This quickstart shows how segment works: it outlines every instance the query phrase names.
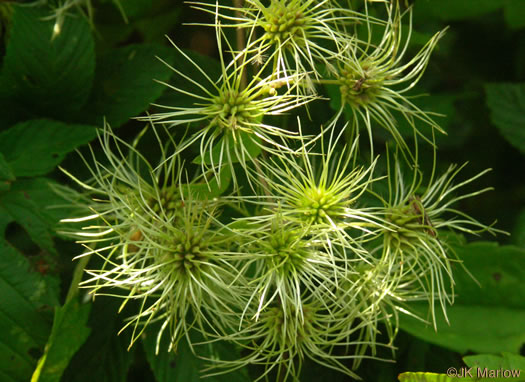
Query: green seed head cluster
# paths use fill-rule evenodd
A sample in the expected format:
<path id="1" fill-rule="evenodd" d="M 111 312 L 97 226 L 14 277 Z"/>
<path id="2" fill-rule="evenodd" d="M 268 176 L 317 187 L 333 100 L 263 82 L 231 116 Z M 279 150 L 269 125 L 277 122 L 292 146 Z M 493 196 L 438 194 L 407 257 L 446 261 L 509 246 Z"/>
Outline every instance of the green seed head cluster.
<path id="1" fill-rule="evenodd" d="M 392 241 L 392 245 L 397 246 L 401 246 L 411 242 L 412 241 L 417 241 L 419 236 L 426 234 L 433 236 L 437 236 L 430 220 L 427 215 L 419 197 L 416 195 L 403 204 L 393 208 L 387 212 L 386 220 L 398 228 L 392 232 L 386 232 L 385 235 Z"/>
<path id="2" fill-rule="evenodd" d="M 330 224 L 330 221 L 339 222 L 344 216 L 345 208 L 347 204 L 345 200 L 340 200 L 339 195 L 331 193 L 330 191 L 321 186 L 310 188 L 304 190 L 304 194 L 295 207 L 299 210 L 303 212 L 306 221 L 313 224 Z"/>
<path id="3" fill-rule="evenodd" d="M 302 306 L 302 311 L 303 321 L 296 326 L 289 325 L 290 319 L 280 306 L 270 307 L 261 318 L 262 323 L 267 329 L 272 337 L 276 338 L 280 346 L 287 347 L 294 343 L 300 344 L 310 338 L 310 334 L 315 331 L 313 324 L 315 321 L 315 309 L 309 305 Z M 292 310 L 288 313 L 292 316 L 297 313 Z"/>
<path id="4" fill-rule="evenodd" d="M 237 28 L 242 28 L 253 37 L 246 51 L 253 54 L 261 61 L 265 60 L 264 54 L 269 54 L 273 58 L 273 68 L 275 77 L 280 78 L 287 77 L 290 72 L 301 73 L 305 76 L 305 83 L 295 89 L 300 93 L 313 90 L 310 77 L 321 78 L 323 69 L 319 63 L 332 67 L 334 58 L 341 54 L 353 40 L 354 31 L 349 29 L 354 26 L 365 22 L 369 19 L 366 14 L 344 7 L 340 7 L 332 0 L 272 0 L 268 1 L 254 0 L 245 0 L 242 7 L 237 7 L 222 3 L 214 4 L 203 2 L 192 3 L 198 8 L 214 15 L 216 20 L 214 26 Z M 232 12 L 236 14 L 234 18 L 227 16 L 227 12 Z M 378 19 L 374 19 L 374 23 L 385 23 Z"/>
<path id="5" fill-rule="evenodd" d="M 217 114 L 216 119 L 218 126 L 222 129 L 227 131 L 242 128 L 246 129 L 250 125 L 255 123 L 256 119 L 260 114 L 260 110 L 257 110 L 257 106 L 253 107 L 250 103 L 250 101 L 246 95 L 236 90 L 226 90 L 220 95 L 214 98 L 214 105 Z"/>
<path id="6" fill-rule="evenodd" d="M 341 69 L 339 78 L 340 86 L 340 90 L 343 102 L 347 103 L 353 107 L 365 107 L 376 102 L 384 79 L 371 77 L 367 74 L 366 70 L 360 71 L 355 71 L 350 68 Z"/>
<path id="7" fill-rule="evenodd" d="M 306 245 L 301 239 L 300 235 L 292 230 L 288 231 L 279 230 L 269 237 L 269 249 L 268 268 L 273 269 L 279 268 L 286 277 L 286 276 L 301 268 L 304 263 L 308 258 L 308 250 L 302 246 Z"/>
<path id="8" fill-rule="evenodd" d="M 124 303 L 137 300 L 139 309 L 125 327 L 131 327 L 133 344 L 152 322 L 161 322 L 157 335 L 157 352 L 163 351 L 162 338 L 169 338 L 167 351 L 174 350 L 181 339 L 191 340 L 191 330 L 198 330 L 205 338 L 192 348 L 225 340 L 243 348 L 243 356 L 234 361 L 214 360 L 210 373 L 221 373 L 247 365 L 260 365 L 264 371 L 258 379 L 297 381 L 306 358 L 358 379 L 354 371 L 363 357 L 378 357 L 378 346 L 392 348 L 401 314 L 411 313 L 410 301 L 427 301 L 431 319 L 435 323 L 436 301 L 444 313 L 453 300 L 453 254 L 443 230 L 474 234 L 493 230 L 454 208 L 454 203 L 489 190 L 460 194 L 459 189 L 482 175 L 454 184 L 460 168 L 453 166 L 437 178 L 434 169 L 426 185 L 418 161 L 418 140 L 432 141 L 439 126 L 404 93 L 417 84 L 442 33 L 437 33 L 413 58 L 405 59 L 412 28 L 412 10 L 403 8 L 398 0 L 364 3 L 363 8 L 343 9 L 330 0 L 245 0 L 242 7 L 223 2 L 189 4 L 214 15 L 221 76 L 213 78 L 186 52 L 174 45 L 174 49 L 193 69 L 189 74 L 175 65 L 169 68 L 194 91 L 165 82 L 166 87 L 189 100 L 191 105 L 162 105 L 166 111 L 139 118 L 149 125 L 131 145 L 116 137 L 107 125 L 99 139 L 106 159 L 84 160 L 93 178 L 84 182 L 70 175 L 90 196 L 75 199 L 66 188 L 58 190 L 87 211 L 83 217 L 66 219 L 65 223 L 81 225 L 66 232 L 84 244 L 86 256 L 100 256 L 104 266 L 86 271 L 90 277 L 82 284 L 95 295 L 122 288 Z M 303 128 L 300 118 L 278 118 L 312 102 L 323 102 L 323 85 L 339 86 L 342 101 L 328 121 Z M 394 141 L 387 144 L 384 167 L 374 152 L 373 131 L 382 127 L 390 132 Z M 140 137 L 150 133 L 158 141 L 159 162 L 152 163 L 140 152 Z M 413 128 L 414 149 L 401 136 L 395 116 L 403 116 Z M 237 46 L 222 29 L 236 27 Z M 422 134 L 417 127 L 421 123 L 431 127 L 431 138 Z M 386 326 L 386 341 L 382 345 L 377 334 Z M 372 17 L 367 9 L 374 6 L 381 18 Z M 369 139 L 364 146 L 359 134 L 363 129 Z M 173 136 L 184 136 L 176 143 Z M 371 37 L 379 31 L 381 39 Z"/>
<path id="9" fill-rule="evenodd" d="M 412 33 L 410 27 L 406 36 L 402 35 L 404 20 L 407 16 L 398 6 L 388 7 L 388 23 L 381 29 L 382 35 L 379 43 L 373 45 L 370 41 L 374 34 L 373 24 L 378 22 L 370 18 L 366 22 L 372 34 L 367 42 L 348 43 L 332 71 L 334 79 L 333 83 L 338 85 L 341 93 L 341 107 L 338 114 L 338 118 L 348 105 L 352 111 L 352 121 L 355 126 L 365 126 L 371 142 L 374 129 L 383 128 L 391 134 L 397 146 L 410 156 L 414 155 L 398 130 L 398 122 L 393 113 L 400 113 L 418 137 L 432 144 L 432 139 L 424 135 L 419 128 L 420 123 L 430 126 L 433 132 L 445 133 L 431 117 L 433 113 L 423 111 L 404 94 L 415 86 L 424 73 L 433 50 L 445 31 L 437 32 L 419 52 L 410 59 L 404 59 Z M 412 24 L 412 13 L 408 11 L 408 24 Z"/>
<path id="10" fill-rule="evenodd" d="M 172 264 L 172 270 L 170 270 L 170 266 L 168 265 L 162 267 L 162 271 L 166 271 L 170 273 L 179 273 L 189 278 L 198 276 L 199 271 L 202 265 L 207 259 L 206 249 L 207 251 L 206 243 L 199 237 L 182 232 L 173 238 L 173 240 L 165 245 L 167 249 L 165 253 L 161 254 L 160 262 L 164 264 Z"/>
<path id="11" fill-rule="evenodd" d="M 148 203 L 154 213 L 158 215 L 162 213 L 169 217 L 174 217 L 180 210 L 184 205 L 183 201 L 181 200 L 179 191 L 176 186 L 169 186 L 159 190 L 159 195 L 156 197 L 151 197 Z"/>
<path id="12" fill-rule="evenodd" d="M 286 43 L 286 41 L 292 39 L 299 45 L 303 34 L 302 27 L 306 21 L 301 10 L 299 1 L 276 1 L 274 0 L 266 12 L 266 19 L 263 24 L 263 28 L 266 33 L 265 37 L 273 43 Z"/>

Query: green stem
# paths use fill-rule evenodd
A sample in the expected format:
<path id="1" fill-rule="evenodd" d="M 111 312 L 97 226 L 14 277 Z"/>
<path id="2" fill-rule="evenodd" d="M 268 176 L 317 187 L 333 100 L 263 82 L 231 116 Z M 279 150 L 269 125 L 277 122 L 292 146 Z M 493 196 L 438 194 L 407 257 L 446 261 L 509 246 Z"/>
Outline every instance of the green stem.
<path id="1" fill-rule="evenodd" d="M 91 255 L 88 255 L 83 257 L 78 261 L 74 271 L 73 276 L 66 298 L 64 305 L 72 299 L 78 294 L 78 290 L 83 274 L 84 270 L 88 263 L 90 259 Z"/>
<path id="2" fill-rule="evenodd" d="M 244 28 L 236 27 L 236 35 L 237 48 L 240 52 L 245 49 L 246 45 Z M 241 90 L 245 89 L 247 85 L 247 75 L 244 63 L 246 53 L 240 56 L 239 59 L 241 63 L 242 67 L 241 76 Z M 242 16 L 241 12 L 238 9 L 242 9 L 243 5 L 243 0 L 234 0 L 234 5 L 237 10 L 235 12 L 235 16 L 240 19 Z"/>
<path id="3" fill-rule="evenodd" d="M 316 84 L 339 85 L 340 85 L 340 81 L 336 79 L 331 80 L 325 79 L 316 79 L 312 81 Z"/>
<path id="4" fill-rule="evenodd" d="M 278 377 L 277 375 L 278 381 L 276 382 L 284 382 L 286 377 L 287 371 L 287 366 L 283 363 L 282 362 L 279 366 L 278 373 Z M 287 351 L 284 355 L 284 359 L 288 360 L 287 359 L 289 358 L 289 354 Z"/>

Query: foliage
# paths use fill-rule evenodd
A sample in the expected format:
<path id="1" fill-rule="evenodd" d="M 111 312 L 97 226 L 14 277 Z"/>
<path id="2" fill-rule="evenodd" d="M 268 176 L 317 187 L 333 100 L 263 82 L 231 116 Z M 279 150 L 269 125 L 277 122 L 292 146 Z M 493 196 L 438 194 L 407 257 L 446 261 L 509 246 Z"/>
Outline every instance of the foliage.
<path id="1" fill-rule="evenodd" d="M 0 345 L 0 380 L 5 381 L 196 381 L 205 375 L 208 381 L 294 380 L 439 381 L 457 380 L 447 369 L 512 370 L 523 373 L 518 378 L 474 378 L 470 380 L 525 380 L 525 214 L 524 206 L 525 100 L 525 4 L 519 0 L 316 1 L 304 0 L 174 2 L 169 0 L 49 0 L 0 3 Z"/>

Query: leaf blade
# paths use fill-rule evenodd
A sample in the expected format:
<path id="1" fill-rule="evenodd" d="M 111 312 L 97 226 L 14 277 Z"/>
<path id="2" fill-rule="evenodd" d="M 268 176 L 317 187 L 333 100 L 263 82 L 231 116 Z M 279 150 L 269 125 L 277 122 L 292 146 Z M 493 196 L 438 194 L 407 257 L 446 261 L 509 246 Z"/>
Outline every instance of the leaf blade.
<path id="1" fill-rule="evenodd" d="M 512 246 L 500 246 L 492 242 L 478 242 L 453 248 L 465 266 L 480 283 L 482 288 L 467 274 L 456 267 L 456 291 L 457 297 L 454 305 L 447 308 L 450 325 L 447 324 L 442 314 L 436 314 L 438 332 L 430 326 L 409 316 L 400 316 L 400 327 L 405 331 L 424 340 L 461 353 L 471 351 L 484 353 L 499 352 L 518 352 L 525 341 L 525 329 L 522 324 L 525 320 L 525 270 L 514 265 L 525 262 L 525 250 Z M 414 303 L 409 305 L 420 317 L 427 318 L 427 308 L 425 303 Z"/>
<path id="2" fill-rule="evenodd" d="M 525 83 L 516 84 L 506 83 L 485 84 L 487 106 L 488 106 L 491 112 L 491 119 L 494 125 L 498 128 L 505 139 L 515 147 L 525 154 Z"/>
<path id="3" fill-rule="evenodd" d="M 64 159 L 65 155 L 79 146 L 88 142 L 96 136 L 96 129 L 92 126 L 67 124 L 57 121 L 46 119 L 36 119 L 19 123 L 12 127 L 0 133 L 0 149 L 15 176 L 20 177 L 43 175 L 51 171 Z"/>

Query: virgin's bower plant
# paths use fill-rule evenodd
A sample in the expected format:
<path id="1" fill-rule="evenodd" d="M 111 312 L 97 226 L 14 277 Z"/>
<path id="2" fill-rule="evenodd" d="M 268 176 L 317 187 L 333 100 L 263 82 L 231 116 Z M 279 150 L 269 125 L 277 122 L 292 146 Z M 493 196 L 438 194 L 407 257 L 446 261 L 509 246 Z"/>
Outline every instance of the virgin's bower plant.
<path id="1" fill-rule="evenodd" d="M 348 311 L 339 309 L 338 304 L 331 298 L 324 300 L 318 296 L 303 296 L 300 303 L 289 301 L 290 306 L 273 304 L 267 307 L 256 321 L 245 322 L 239 331 L 226 338 L 240 344 L 249 355 L 232 361 L 222 362 L 209 375 L 218 375 L 248 365 L 260 365 L 264 370 L 255 381 L 263 379 L 277 378 L 277 380 L 297 380 L 305 360 L 309 359 L 325 367 L 336 370 L 349 376 L 353 379 L 360 379 L 358 375 L 347 366 L 345 361 L 365 357 L 347 349 L 357 349 L 366 343 L 362 339 L 354 340 L 353 336 L 360 330 L 364 322 L 359 320 Z M 301 319 L 297 319 L 298 309 L 300 309 Z"/>
<path id="2" fill-rule="evenodd" d="M 196 8 L 212 13 L 220 17 L 215 23 L 226 22 L 221 26 L 237 28 L 243 28 L 250 36 L 250 46 L 247 51 L 252 54 L 258 60 L 272 63 L 272 73 L 277 78 L 286 78 L 292 73 L 299 73 L 306 76 L 304 83 L 296 89 L 313 91 L 310 75 L 317 79 L 321 77 L 319 70 L 319 62 L 323 65 L 332 66 L 334 57 L 342 53 L 351 44 L 355 43 L 353 35 L 349 34 L 347 30 L 357 24 L 364 22 L 371 22 L 381 23 L 381 20 L 375 19 L 359 12 L 346 8 L 340 7 L 336 2 L 329 0 L 316 1 L 312 0 L 294 0 L 290 1 L 274 0 L 267 2 L 256 0 L 246 0 L 242 6 L 211 4 L 200 2 L 189 2 Z M 270 51 L 270 57 L 266 57 L 266 51 Z"/>
<path id="3" fill-rule="evenodd" d="M 209 200 L 198 199 L 193 187 L 196 182 L 186 183 L 184 167 L 177 156 L 166 157 L 176 145 L 170 138 L 164 145 L 160 135 L 156 134 L 161 155 L 160 165 L 151 164 L 136 148 L 140 137 L 130 146 L 115 136 L 107 124 L 99 137 L 105 156 L 103 160 L 93 156 L 92 161 L 84 160 L 93 177 L 85 183 L 69 175 L 92 195 L 93 201 L 85 206 L 89 214 L 81 217 L 65 219 L 64 223 L 92 223 L 77 230 L 72 229 L 63 233 L 76 237 L 86 250 L 80 257 L 96 255 L 103 259 L 102 269 L 85 270 L 91 276 L 80 285 L 87 288 L 91 294 L 116 296 L 124 299 L 121 309 L 130 301 L 139 300 L 139 310 L 124 327 L 132 326 L 133 333 L 130 346 L 138 339 L 148 324 L 157 321 L 162 321 L 157 342 L 157 353 L 163 332 L 168 331 L 169 341 L 168 351 L 176 348 L 179 341 L 194 325 L 202 330 L 222 331 L 227 322 L 225 314 L 238 304 L 231 282 L 239 277 L 232 262 L 237 255 L 229 250 L 231 237 L 216 218 L 222 203 L 216 198 Z M 128 294 L 114 294 L 113 289 L 122 289 Z"/>
<path id="4" fill-rule="evenodd" d="M 191 93 L 184 89 L 165 83 L 170 89 L 193 98 L 192 107 L 182 107 L 175 105 L 157 105 L 169 111 L 154 114 L 139 119 L 163 124 L 170 127 L 192 124 L 199 126 L 197 132 L 191 133 L 190 137 L 176 148 L 173 155 L 176 155 L 189 146 L 195 144 L 199 145 L 201 163 L 203 172 L 210 168 L 220 183 L 219 171 L 226 165 L 226 171 L 231 171 L 235 185 L 237 181 L 234 163 L 239 163 L 244 170 L 248 172 L 248 164 L 253 158 L 253 147 L 266 151 L 275 156 L 287 148 L 279 143 L 279 138 L 293 138 L 295 134 L 284 129 L 264 123 L 263 117 L 269 115 L 279 115 L 298 107 L 314 99 L 312 96 L 300 96 L 291 92 L 301 81 L 302 73 L 276 79 L 264 74 L 268 65 L 263 65 L 256 70 L 251 80 L 245 84 L 245 73 L 253 64 L 254 58 L 243 52 L 236 54 L 227 39 L 227 51 L 232 54 L 232 59 L 227 63 L 223 51 L 222 41 L 224 37 L 219 26 L 216 26 L 216 39 L 220 57 L 221 77 L 214 81 L 183 51 L 172 43 L 173 47 L 205 78 L 206 84 L 199 83 L 174 67 L 169 68 L 197 89 L 195 93 Z"/>
<path id="5" fill-rule="evenodd" d="M 283 218 L 298 224 L 307 232 L 320 233 L 325 238 L 321 242 L 329 253 L 333 253 L 336 244 L 366 260 L 368 251 L 362 248 L 362 244 L 376 237 L 376 231 L 381 228 L 388 229 L 379 209 L 359 205 L 361 197 L 372 183 L 377 180 L 373 176 L 375 161 L 363 166 L 356 164 L 358 137 L 350 145 L 338 145 L 345 128 L 336 133 L 337 123 L 333 122 L 318 137 L 320 149 L 316 152 L 311 146 L 316 141 L 302 138 L 300 148 L 293 154 L 263 161 L 259 170 L 263 173 L 261 186 L 270 197 L 256 202 L 264 208 L 259 216 L 254 217 L 258 222 L 269 224 L 277 213 L 282 214 Z"/>
<path id="6" fill-rule="evenodd" d="M 431 117 L 435 113 L 423 111 L 413 103 L 404 94 L 413 88 L 421 78 L 427 66 L 432 52 L 444 34 L 444 30 L 435 34 L 414 57 L 408 60 L 404 58 L 410 42 L 412 31 L 412 9 L 402 12 L 396 1 L 392 1 L 387 7 L 388 17 L 380 42 L 376 45 L 370 41 L 379 28 L 367 20 L 368 40 L 361 43 L 348 44 L 335 61 L 337 67 L 332 71 L 335 79 L 321 81 L 339 86 L 341 97 L 341 107 L 334 118 L 339 119 L 346 106 L 350 107 L 352 114 L 352 125 L 355 130 L 363 125 L 369 136 L 371 150 L 373 150 L 373 125 L 382 127 L 390 133 L 400 148 L 410 154 L 410 149 L 398 129 L 398 123 L 393 112 L 397 112 L 404 117 L 417 135 L 430 143 L 434 143 L 422 133 L 416 125 L 421 122 L 440 132 L 445 132 Z M 409 22 L 407 26 L 403 26 L 403 18 L 408 13 Z M 402 35 L 405 28 L 407 36 Z"/>
<path id="7" fill-rule="evenodd" d="M 381 262 L 387 263 L 382 269 L 388 269 L 389 277 L 400 280 L 398 287 L 406 298 L 411 300 L 424 299 L 428 300 L 432 323 L 436 325 L 435 301 L 439 301 L 444 317 L 448 321 L 446 312 L 447 304 L 454 304 L 454 281 L 451 263 L 458 261 L 446 237 L 441 234 L 448 232 L 461 232 L 476 235 L 486 231 L 494 235 L 496 232 L 505 233 L 482 223 L 453 207 L 459 201 L 480 195 L 493 189 L 490 187 L 462 194 L 458 191 L 491 170 L 487 169 L 468 179 L 455 184 L 455 179 L 466 164 L 460 166 L 452 165 L 438 178 L 435 173 L 436 157 L 434 157 L 434 165 L 428 184 L 424 184 L 423 175 L 419 169 L 413 168 L 411 179 L 406 179 L 398 158 L 394 155 L 394 163 L 389 167 L 388 184 L 388 199 L 382 199 L 386 219 L 398 228 L 384 232 L 382 246 L 378 249 L 381 253 Z"/>
<path id="8" fill-rule="evenodd" d="M 80 264 L 71 289 L 81 288 L 91 300 L 117 300 L 121 306 L 114 313 L 125 313 L 120 332 L 128 336 L 127 349 L 132 352 L 140 341 L 157 380 L 190 381 L 204 375 L 214 381 L 231 372 L 233 380 L 308 381 L 318 365 L 325 373 L 338 372 L 353 380 L 368 377 L 362 365 L 376 371 L 395 359 L 399 329 L 405 319 L 429 324 L 438 332 L 441 314 L 447 323 L 454 324 L 453 308 L 458 272 L 474 279 L 456 250 L 464 235 L 496 234 L 504 232 L 477 220 L 462 202 L 482 198 L 491 187 L 475 185 L 488 170 L 461 179 L 465 166 L 445 166 L 437 160 L 438 144 L 446 131 L 434 118 L 438 111 L 422 106 L 413 94 L 446 30 L 427 26 L 426 33 L 414 31 L 416 12 L 403 1 L 265 0 L 199 1 L 169 6 L 199 13 L 203 19 L 182 27 L 203 30 L 215 58 L 202 56 L 184 47 L 201 45 L 193 40 L 183 41 L 169 30 L 165 50 L 156 50 L 155 44 L 126 47 L 101 58 L 92 56 L 93 92 L 84 94 L 85 103 L 71 110 L 107 112 L 111 121 L 111 105 L 152 105 L 130 116 L 125 128 L 113 130 L 105 120 L 96 142 L 79 151 L 82 169 L 67 161 L 61 168 L 72 186 L 53 184 L 54 196 L 77 211 L 61 220 L 60 235 L 77 241 L 83 252 L 74 259 Z M 152 16 L 149 5 L 122 2 L 122 11 L 134 15 L 120 42 L 152 38 L 172 14 Z M 96 30 L 97 19 L 90 0 L 57 2 L 52 40 L 69 29 L 65 14 L 79 6 Z M 157 54 L 161 63 L 146 81 L 155 85 L 156 96 L 141 100 L 144 79 L 129 68 L 137 57 Z M 0 155 L 0 176 L 13 182 L 9 166 L 13 158 Z M 55 325 L 41 364 L 61 339 Z M 63 309 L 71 307 L 68 302 L 56 312 L 55 323 L 61 326 Z M 67 121 L 82 121 L 88 116 L 64 113 Z M 32 76 L 21 73 L 18 80 L 31 87 Z M 17 87 L 7 82 L 0 97 Z M 380 142 L 378 130 L 386 130 L 386 142 Z M 61 136 L 55 150 L 62 156 Z M 19 50 L 7 51 L 6 61 Z M 44 370 L 40 363 L 34 382 Z M 423 150 L 431 152 L 431 166 Z M 363 145 L 361 129 L 369 139 Z"/>

